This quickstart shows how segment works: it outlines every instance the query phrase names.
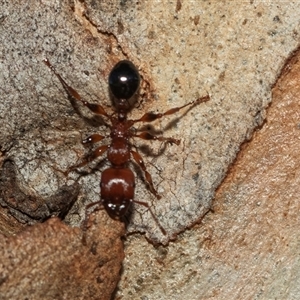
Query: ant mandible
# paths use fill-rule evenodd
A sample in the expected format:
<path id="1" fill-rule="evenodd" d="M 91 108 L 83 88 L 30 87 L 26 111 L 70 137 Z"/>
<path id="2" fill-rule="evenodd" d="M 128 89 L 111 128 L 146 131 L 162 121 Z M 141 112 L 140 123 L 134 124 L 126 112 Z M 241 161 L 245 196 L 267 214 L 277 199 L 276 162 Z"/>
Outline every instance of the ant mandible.
<path id="1" fill-rule="evenodd" d="M 133 120 L 128 120 L 127 115 L 132 107 L 128 100 L 137 92 L 140 84 L 140 76 L 136 68 L 133 63 L 127 60 L 123 60 L 117 63 L 110 72 L 108 81 L 110 90 L 114 97 L 115 112 L 109 115 L 101 105 L 89 103 L 82 98 L 77 91 L 67 84 L 50 63 L 48 59 L 44 59 L 44 62 L 57 77 L 70 97 L 81 102 L 85 106 L 94 113 L 103 116 L 109 120 L 111 125 L 109 124 L 111 141 L 109 145 L 103 145 L 97 148 L 77 165 L 70 168 L 69 171 L 83 166 L 107 152 L 107 158 L 111 166 L 102 172 L 100 183 L 101 195 L 100 201 L 94 202 L 88 205 L 86 209 L 98 204 L 102 204 L 111 218 L 119 220 L 125 216 L 132 202 L 145 206 L 149 210 L 152 216 L 164 234 L 165 232 L 152 211 L 148 203 L 140 201 L 134 200 L 135 178 L 132 170 L 127 166 L 132 157 L 137 164 L 142 170 L 151 191 L 157 199 L 161 198 L 155 188 L 150 174 L 147 170 L 142 158 L 138 152 L 133 150 L 130 141 L 131 138 L 136 137 L 146 140 L 156 140 L 173 144 L 179 145 L 180 140 L 153 135 L 146 131 L 138 133 L 133 129 L 133 125 L 140 122 L 151 122 L 168 115 L 174 114 L 185 107 L 196 105 L 209 100 L 209 95 L 203 97 L 182 106 L 173 108 L 163 113 L 157 113 L 147 112 L 141 118 Z M 94 134 L 83 140 L 83 144 L 94 143 L 101 141 L 105 136 L 98 134 Z"/>

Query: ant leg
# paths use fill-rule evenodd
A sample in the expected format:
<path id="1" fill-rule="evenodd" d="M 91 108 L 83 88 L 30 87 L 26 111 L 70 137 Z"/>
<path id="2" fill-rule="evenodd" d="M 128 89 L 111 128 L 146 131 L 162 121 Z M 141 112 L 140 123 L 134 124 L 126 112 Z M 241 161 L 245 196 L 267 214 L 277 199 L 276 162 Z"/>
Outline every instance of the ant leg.
<path id="1" fill-rule="evenodd" d="M 151 208 L 148 203 L 135 200 L 133 200 L 133 202 L 143 206 L 147 208 L 155 221 L 160 229 L 164 235 L 166 235 L 166 231 L 165 230 L 162 226 L 158 220 L 156 216 L 151 209 Z"/>
<path id="2" fill-rule="evenodd" d="M 146 169 L 146 167 L 144 163 L 142 158 L 139 153 L 132 150 L 131 149 L 131 153 L 135 161 L 143 171 L 145 175 L 146 181 L 148 182 L 150 189 L 151 192 L 155 195 L 157 199 L 161 199 L 161 197 L 157 192 L 154 187 L 153 184 L 152 178 L 150 174 Z"/>
<path id="3" fill-rule="evenodd" d="M 147 132 L 140 132 L 142 133 L 133 135 L 133 137 L 137 137 L 141 138 L 145 140 L 156 140 L 172 144 L 174 143 L 174 144 L 178 145 L 180 144 L 180 140 L 172 138 L 164 137 L 160 136 L 158 137 Z"/>
<path id="4" fill-rule="evenodd" d="M 83 144 L 96 143 L 100 141 L 106 137 L 99 134 L 94 134 L 90 136 L 83 140 L 82 141 Z"/>
<path id="5" fill-rule="evenodd" d="M 81 102 L 93 112 L 100 115 L 103 115 L 109 118 L 109 116 L 101 105 L 97 104 L 93 104 L 88 102 L 81 98 L 81 97 L 77 91 L 67 84 L 63 78 L 59 75 L 54 67 L 55 66 L 52 66 L 50 62 L 46 57 L 43 61 L 57 77 L 63 86 L 67 93 L 70 97 Z"/>
<path id="6" fill-rule="evenodd" d="M 108 147 L 108 145 L 102 145 L 96 149 L 90 154 L 82 160 L 82 162 L 69 168 L 66 172 L 66 174 L 67 174 L 75 169 L 80 168 L 84 166 L 95 159 L 100 156 L 107 151 Z"/>
<path id="7" fill-rule="evenodd" d="M 208 101 L 210 98 L 208 94 L 207 96 L 200 98 L 194 101 L 192 101 L 180 107 L 176 107 L 169 110 L 163 113 L 155 113 L 149 112 L 145 114 L 139 119 L 133 120 L 134 123 L 139 122 L 151 122 L 160 118 L 164 117 L 164 116 L 173 114 L 184 108 L 188 106 L 197 105 L 204 102 Z"/>

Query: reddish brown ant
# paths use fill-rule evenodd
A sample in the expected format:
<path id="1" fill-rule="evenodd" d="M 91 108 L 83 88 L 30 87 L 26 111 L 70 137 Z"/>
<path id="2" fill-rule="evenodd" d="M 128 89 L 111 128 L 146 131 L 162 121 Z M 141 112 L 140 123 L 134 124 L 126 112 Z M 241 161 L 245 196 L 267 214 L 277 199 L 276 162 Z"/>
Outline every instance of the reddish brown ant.
<path id="1" fill-rule="evenodd" d="M 94 113 L 103 116 L 109 120 L 112 125 L 109 125 L 111 142 L 109 145 L 102 145 L 95 150 L 79 164 L 69 169 L 69 171 L 85 165 L 103 154 L 107 151 L 107 159 L 111 163 L 111 167 L 102 172 L 100 183 L 101 193 L 101 200 L 88 205 L 86 209 L 98 204 L 102 204 L 111 218 L 116 219 L 120 219 L 125 216 L 132 202 L 145 206 L 150 212 L 156 222 L 165 235 L 165 232 L 152 211 L 148 203 L 134 200 L 135 178 L 132 170 L 127 167 L 132 157 L 137 164 L 142 170 L 151 192 L 159 199 L 161 198 L 155 188 L 150 174 L 147 170 L 142 158 L 137 151 L 132 150 L 132 146 L 129 140 L 134 137 L 136 137 L 146 140 L 156 140 L 179 145 L 180 140 L 153 135 L 146 131 L 137 134 L 133 129 L 133 125 L 139 122 L 151 122 L 168 115 L 174 114 L 185 107 L 199 104 L 209 100 L 209 95 L 203 97 L 182 106 L 173 108 L 163 113 L 157 113 L 147 112 L 141 118 L 134 120 L 128 120 L 127 115 L 132 107 L 128 100 L 135 94 L 139 87 L 140 83 L 140 76 L 136 68 L 133 63 L 127 60 L 123 60 L 117 63 L 110 72 L 108 81 L 110 90 L 115 98 L 114 105 L 116 111 L 109 115 L 102 106 L 98 104 L 93 104 L 82 99 L 78 92 L 67 84 L 57 72 L 47 58 L 43 61 L 52 71 L 57 77 L 70 97 L 81 102 Z M 105 136 L 98 134 L 94 134 L 83 141 L 83 144 L 100 142 Z"/>

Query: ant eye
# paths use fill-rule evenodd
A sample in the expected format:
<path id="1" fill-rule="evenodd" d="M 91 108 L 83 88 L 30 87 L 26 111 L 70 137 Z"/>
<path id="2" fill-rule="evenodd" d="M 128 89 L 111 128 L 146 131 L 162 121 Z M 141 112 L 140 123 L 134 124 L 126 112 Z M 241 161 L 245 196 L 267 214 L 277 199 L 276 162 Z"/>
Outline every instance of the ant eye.
<path id="1" fill-rule="evenodd" d="M 140 77 L 138 71 L 131 61 L 124 60 L 117 63 L 111 71 L 109 77 L 108 82 L 109 80 L 109 86 L 113 95 L 118 99 L 128 99 L 132 97 L 138 89 L 140 82 Z"/>

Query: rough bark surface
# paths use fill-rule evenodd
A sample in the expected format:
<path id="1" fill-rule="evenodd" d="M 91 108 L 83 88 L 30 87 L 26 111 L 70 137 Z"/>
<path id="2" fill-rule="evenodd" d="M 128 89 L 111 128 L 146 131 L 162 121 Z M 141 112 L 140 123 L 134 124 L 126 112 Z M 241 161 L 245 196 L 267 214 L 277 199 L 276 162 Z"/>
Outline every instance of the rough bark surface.
<path id="1" fill-rule="evenodd" d="M 120 284 L 119 295 L 126 299 L 216 299 L 220 300 L 235 299 L 300 299 L 299 283 L 300 277 L 299 250 L 300 237 L 299 233 L 300 221 L 299 215 L 300 205 L 299 197 L 300 191 L 300 140 L 299 136 L 300 86 L 300 52 L 298 51 L 286 65 L 279 80 L 273 90 L 272 102 L 267 112 L 265 124 L 255 132 L 251 140 L 245 144 L 217 192 L 213 208 L 214 212 L 207 214 L 201 223 L 182 235 L 175 243 L 166 248 L 151 249 L 142 239 L 134 238 L 127 244 L 124 266 L 124 276 Z M 138 261 L 149 262 L 137 268 L 137 253 L 147 253 L 138 257 Z"/>
<path id="2" fill-rule="evenodd" d="M 244 141 L 251 138 L 254 128 L 263 124 L 266 110 L 271 100 L 271 89 L 287 58 L 299 43 L 299 19 L 300 3 L 277 1 L 136 1 L 2 1 L 0 16 L 0 128 L 0 203 L 0 229 L 8 238 L 3 238 L 3 249 L 16 255 L 24 246 L 30 258 L 35 257 L 41 268 L 49 263 L 46 258 L 52 257 L 53 270 L 59 270 L 62 258 L 56 249 L 68 249 L 60 235 L 59 231 L 78 246 L 71 248 L 69 257 L 80 255 L 80 266 L 87 266 L 87 274 L 81 273 L 84 281 L 90 270 L 100 271 L 103 260 L 96 255 L 95 260 L 89 258 L 96 246 L 82 247 L 80 230 L 69 228 L 54 219 L 27 229 L 27 225 L 43 221 L 51 216 L 61 216 L 68 225 L 79 228 L 84 220 L 86 204 L 99 200 L 99 182 L 101 171 L 107 167 L 107 162 L 96 162 L 82 170 L 86 175 L 73 172 L 66 177 L 62 172 L 79 161 L 89 150 L 81 145 L 81 139 L 95 132 L 102 134 L 108 133 L 101 119 L 93 115 L 79 103 L 69 101 L 57 79 L 41 61 L 47 56 L 60 73 L 86 100 L 103 105 L 109 111 L 113 111 L 107 83 L 108 73 L 119 59 L 130 59 L 139 69 L 142 79 L 139 102 L 131 113 L 130 118 L 138 118 L 147 111 L 162 112 L 209 94 L 211 101 L 151 124 L 147 129 L 182 140 L 179 147 L 134 140 L 145 160 L 147 168 L 162 198 L 157 202 L 143 181 L 143 173 L 132 164 L 137 180 L 135 199 L 149 203 L 167 234 L 163 234 L 147 210 L 138 205 L 134 205 L 127 232 L 142 232 L 153 243 L 167 244 L 185 230 L 201 220 L 211 207 L 213 196 Z M 266 277 L 272 280 L 274 272 L 269 269 L 259 277 L 260 282 L 251 281 L 253 274 L 257 274 L 252 262 L 247 265 L 240 254 L 231 250 L 236 241 L 246 241 L 245 252 L 263 265 L 256 251 L 259 238 L 253 244 L 247 239 L 249 230 L 255 227 L 245 216 L 258 211 L 241 200 L 251 190 L 248 185 L 241 193 L 228 192 L 231 198 L 222 209 L 216 203 L 214 215 L 209 214 L 198 231 L 189 231 L 170 247 L 153 249 L 151 244 L 135 236 L 128 244 L 124 275 L 119 294 L 130 299 L 142 297 L 154 299 L 183 297 L 188 298 L 231 297 L 247 296 L 247 281 L 252 283 L 250 294 L 270 296 L 272 284 L 260 285 Z M 122 223 L 111 223 L 102 210 L 103 225 L 92 226 L 87 234 L 95 234 L 88 243 L 99 240 L 118 259 L 109 292 L 119 277 L 118 272 L 123 255 L 120 237 L 124 234 Z M 35 268 L 34 276 L 24 262 L 24 267 L 31 275 L 29 282 L 37 282 L 36 292 L 47 295 L 48 282 L 47 270 Z M 84 282 L 83 293 L 92 299 L 103 296 L 100 291 L 102 276 Z M 53 236 L 53 255 L 40 256 L 35 245 L 49 245 L 44 240 L 44 233 Z M 9 285 L 11 280 L 24 273 L 22 264 L 12 276 L 4 278 L 3 287 L 8 294 L 19 285 Z M 69 263 L 71 273 L 59 282 L 71 288 L 73 278 L 78 280 Z M 8 274 L 15 265 L 9 258 L 3 260 L 3 274 Z M 102 241 L 101 230 L 118 230 L 112 237 Z M 262 256 L 269 267 L 274 261 L 266 254 Z M 274 232 L 274 240 L 267 239 L 270 245 L 276 245 L 277 236 Z M 252 225 L 245 232 L 241 230 L 247 223 Z M 242 232 L 244 236 L 235 236 L 233 232 Z M 32 289 L 22 285 L 24 293 Z M 240 205 L 249 211 L 239 211 Z M 297 177 L 297 171 L 288 173 Z M 285 158 L 296 166 L 293 159 Z M 266 178 L 257 176 L 264 183 Z M 263 241 L 266 231 L 260 235 Z M 57 287 L 63 294 L 63 287 Z"/>
<path id="3" fill-rule="evenodd" d="M 215 190 L 224 177 L 229 164 L 233 161 L 241 143 L 251 136 L 254 127 L 262 123 L 266 107 L 270 100 L 270 89 L 286 57 L 296 46 L 297 9 L 299 4 L 251 2 L 240 4 L 238 15 L 236 4 L 217 2 L 184 1 L 179 5 L 175 1 L 150 2 L 117 1 L 33 1 L 12 3 L 4 1 L 1 11 L 1 89 L 3 97 L 0 103 L 1 125 L 0 143 L 4 161 L 10 159 L 16 167 L 19 186 L 24 194 L 39 201 L 42 214 L 45 214 L 43 203 L 55 195 L 64 193 L 66 187 L 78 182 L 80 191 L 66 220 L 76 227 L 83 221 L 86 204 L 99 200 L 99 181 L 101 170 L 107 166 L 106 162 L 91 164 L 84 171 L 97 167 L 97 171 L 89 175 L 80 177 L 74 172 L 66 179 L 59 170 L 65 170 L 80 160 L 88 150 L 81 145 L 81 139 L 95 132 L 108 133 L 102 122 L 79 103 L 69 102 L 59 82 L 41 61 L 47 56 L 59 73 L 88 101 L 101 104 L 110 112 L 112 108 L 108 90 L 107 78 L 111 69 L 118 60 L 126 58 L 138 66 L 142 79 L 139 101 L 129 118 L 138 118 L 147 111 L 163 112 L 209 94 L 211 101 L 158 121 L 145 128 L 156 132 L 182 139 L 180 145 L 165 146 L 158 142 L 134 141 L 145 160 L 147 168 L 162 199 L 158 202 L 144 183 L 142 171 L 132 164 L 137 180 L 135 199 L 149 203 L 167 234 L 163 234 L 149 212 L 141 206 L 135 204 L 128 232 L 143 232 L 153 242 L 166 244 L 191 225 L 200 220 L 210 207 Z"/>
<path id="4" fill-rule="evenodd" d="M 29 227 L 15 236 L 7 237 L 1 236 L 0 253 L 1 258 L 0 269 L 0 291 L 1 299 L 100 299 L 105 300 L 109 299 L 114 291 L 119 280 L 121 267 L 124 256 L 122 242 L 119 235 L 124 234 L 124 228 L 120 222 L 112 221 L 104 212 L 93 214 L 89 230 L 84 237 L 80 228 L 72 228 L 64 224 L 57 218 L 52 218 L 44 223 Z"/>

